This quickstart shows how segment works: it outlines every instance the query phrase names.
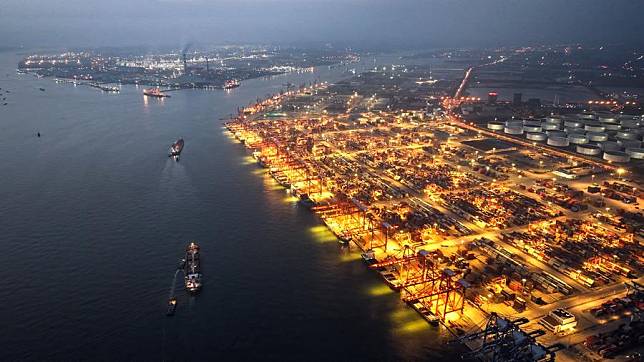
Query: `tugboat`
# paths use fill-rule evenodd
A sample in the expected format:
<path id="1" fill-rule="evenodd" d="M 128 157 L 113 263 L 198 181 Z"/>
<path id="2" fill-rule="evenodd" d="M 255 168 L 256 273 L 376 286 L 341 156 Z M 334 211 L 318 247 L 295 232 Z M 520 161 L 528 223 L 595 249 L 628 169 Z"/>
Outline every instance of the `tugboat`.
<path id="1" fill-rule="evenodd" d="M 351 234 L 346 232 L 336 233 L 336 238 L 337 238 L 339 243 L 343 245 L 347 245 L 351 242 L 352 238 Z"/>
<path id="2" fill-rule="evenodd" d="M 171 96 L 164 93 L 158 88 L 147 88 L 149 89 L 144 89 L 143 94 L 146 96 L 161 98 L 164 98 L 169 97 Z"/>
<path id="3" fill-rule="evenodd" d="M 315 202 L 311 199 L 307 193 L 303 193 L 299 195 L 299 200 L 298 202 L 303 206 L 310 209 L 311 208 L 314 206 L 315 206 Z"/>
<path id="4" fill-rule="evenodd" d="M 169 316 L 173 316 L 175 313 L 177 305 L 177 300 L 175 297 L 171 297 L 168 301 L 168 303 L 166 315 Z"/>
<path id="5" fill-rule="evenodd" d="M 375 255 L 375 251 L 372 249 L 370 249 L 361 254 L 361 256 L 364 262 L 369 266 L 376 264 L 378 262 Z"/>
<path id="6" fill-rule="evenodd" d="M 180 138 L 170 146 L 169 152 L 168 156 L 174 158 L 177 162 L 179 159 L 180 153 L 181 153 L 184 146 L 184 139 Z"/>
<path id="7" fill-rule="evenodd" d="M 202 275 L 200 269 L 200 262 L 199 247 L 195 242 L 191 242 L 186 249 L 186 253 L 184 269 L 185 281 L 185 286 L 188 291 L 192 293 L 197 293 L 201 289 L 202 283 Z"/>
<path id="8" fill-rule="evenodd" d="M 235 79 L 230 79 L 232 80 L 226 80 L 225 84 L 224 85 L 224 89 L 232 89 L 240 86 L 240 82 L 239 81 Z"/>

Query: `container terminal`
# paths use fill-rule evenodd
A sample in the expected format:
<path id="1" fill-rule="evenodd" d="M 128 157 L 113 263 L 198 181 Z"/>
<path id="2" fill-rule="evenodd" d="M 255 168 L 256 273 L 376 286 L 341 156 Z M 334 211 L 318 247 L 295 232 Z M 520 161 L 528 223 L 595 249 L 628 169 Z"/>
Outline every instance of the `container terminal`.
<path id="1" fill-rule="evenodd" d="M 339 241 L 362 255 L 363 262 L 432 326 L 450 331 L 454 342 L 469 346 L 468 356 L 484 360 L 595 360 L 626 355 L 641 348 L 644 332 L 640 317 L 644 308 L 643 263 L 644 214 L 640 211 L 642 188 L 637 143 L 642 141 L 642 115 L 621 113 L 613 107 L 589 108 L 571 116 L 569 107 L 558 108 L 560 116 L 549 107 L 547 118 L 540 106 L 531 119 L 522 112 L 522 118 L 488 122 L 468 119 L 468 106 L 481 107 L 490 100 L 464 95 L 477 68 L 465 66 L 457 70 L 417 66 L 393 65 L 374 69 L 335 84 L 320 82 L 276 94 L 245 108 L 225 125 L 230 137 L 243 144 L 254 161 L 291 195 L 291 199 L 314 212 Z M 613 151 L 604 142 L 633 141 Z M 585 141 L 596 133 L 606 133 L 606 141 Z M 547 134 L 549 124 L 557 124 L 557 133 Z M 605 127 L 619 124 L 619 130 Z"/>

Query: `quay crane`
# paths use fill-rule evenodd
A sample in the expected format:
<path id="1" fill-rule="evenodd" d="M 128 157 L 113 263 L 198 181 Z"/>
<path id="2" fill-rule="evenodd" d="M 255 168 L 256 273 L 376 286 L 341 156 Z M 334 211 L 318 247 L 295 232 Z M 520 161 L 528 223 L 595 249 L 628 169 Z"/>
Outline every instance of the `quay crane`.
<path id="1" fill-rule="evenodd" d="M 451 342 L 454 343 L 464 343 L 472 350 L 463 357 L 473 357 L 483 361 L 498 362 L 514 361 L 523 362 L 542 362 L 555 361 L 555 352 L 566 347 L 559 343 L 549 346 L 545 346 L 535 341 L 537 336 L 545 335 L 544 331 L 539 329 L 526 333 L 521 327 L 530 321 L 526 318 L 521 318 L 513 320 L 501 317 L 493 312 L 489 317 L 484 330 L 465 335 Z"/>

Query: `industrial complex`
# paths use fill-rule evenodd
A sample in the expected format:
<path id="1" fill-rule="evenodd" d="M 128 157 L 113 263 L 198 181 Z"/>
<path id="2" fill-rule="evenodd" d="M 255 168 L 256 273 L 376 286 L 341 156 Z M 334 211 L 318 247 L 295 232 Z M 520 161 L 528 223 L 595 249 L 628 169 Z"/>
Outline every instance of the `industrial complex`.
<path id="1" fill-rule="evenodd" d="M 552 49 L 519 50 L 486 54 L 449 54 L 450 66 L 423 65 L 378 67 L 334 84 L 321 82 L 282 92 L 241 110 L 226 126 L 228 133 L 247 148 L 250 156 L 303 207 L 309 208 L 343 245 L 361 254 L 364 263 L 432 326 L 451 332 L 453 342 L 467 345 L 470 357 L 495 361 L 596 360 L 637 353 L 644 339 L 644 327 L 639 319 L 644 308 L 643 261 L 644 215 L 641 211 L 644 121 L 638 101 L 595 92 L 578 101 L 524 99 L 517 91 L 510 100 L 501 100 L 496 92 L 476 96 L 475 89 L 496 67 L 505 70 L 519 59 L 527 59 Z"/>

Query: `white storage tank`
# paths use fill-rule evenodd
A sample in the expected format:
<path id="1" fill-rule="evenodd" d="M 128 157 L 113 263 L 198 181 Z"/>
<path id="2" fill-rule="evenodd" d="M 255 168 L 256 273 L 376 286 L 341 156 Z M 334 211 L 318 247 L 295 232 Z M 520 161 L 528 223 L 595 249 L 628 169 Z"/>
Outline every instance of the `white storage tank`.
<path id="1" fill-rule="evenodd" d="M 599 114 L 598 119 L 600 122 L 609 123 L 618 123 L 618 118 L 613 115 L 600 115 Z"/>
<path id="2" fill-rule="evenodd" d="M 579 121 L 573 120 L 566 120 L 564 123 L 564 127 L 578 128 L 583 126 L 583 123 Z"/>
<path id="3" fill-rule="evenodd" d="M 589 141 L 600 142 L 607 141 L 608 139 L 608 135 L 605 133 L 591 132 L 586 133 L 587 137 L 588 135 Z"/>
<path id="4" fill-rule="evenodd" d="M 487 128 L 491 130 L 499 131 L 504 129 L 504 124 L 500 122 L 489 122 L 488 121 Z"/>
<path id="5" fill-rule="evenodd" d="M 606 141 L 601 143 L 602 145 L 602 149 L 605 151 L 619 151 L 622 149 L 620 145 L 616 142 L 612 141 Z"/>
<path id="6" fill-rule="evenodd" d="M 628 129 L 630 130 L 622 130 L 617 132 L 616 134 L 616 138 L 620 139 L 629 140 L 633 140 L 637 139 L 638 135 L 638 132 Z"/>
<path id="7" fill-rule="evenodd" d="M 532 125 L 524 125 L 523 127 L 523 131 L 528 132 L 540 132 L 541 130 L 541 126 L 539 125 L 536 126 Z"/>
<path id="8" fill-rule="evenodd" d="M 570 144 L 568 138 L 559 136 L 549 136 L 547 142 L 548 145 L 559 147 L 566 147 Z"/>
<path id="9" fill-rule="evenodd" d="M 523 125 L 526 126 L 539 126 L 541 125 L 541 121 L 534 119 L 524 119 L 523 121 Z"/>
<path id="10" fill-rule="evenodd" d="M 527 133 L 526 136 L 527 139 L 533 141 L 544 141 L 547 139 L 547 135 L 545 133 L 539 132 L 536 132 L 532 133 Z"/>
<path id="11" fill-rule="evenodd" d="M 644 148 L 627 148 L 625 152 L 633 159 L 644 159 Z"/>
<path id="12" fill-rule="evenodd" d="M 622 128 L 620 124 L 612 123 L 602 123 L 602 124 L 608 132 L 609 131 L 617 131 L 622 129 L 620 128 Z"/>
<path id="13" fill-rule="evenodd" d="M 596 123 L 592 122 L 594 123 L 589 123 L 585 124 L 584 129 L 585 130 L 591 132 L 603 132 L 607 129 L 599 123 Z"/>
<path id="14" fill-rule="evenodd" d="M 584 132 L 583 128 L 577 127 L 565 127 L 564 130 L 567 133 L 584 133 Z"/>
<path id="15" fill-rule="evenodd" d="M 505 121 L 504 125 L 507 127 L 522 127 L 523 125 L 523 121 L 521 120 L 511 119 L 513 120 L 509 120 Z"/>
<path id="16" fill-rule="evenodd" d="M 559 117 L 556 117 L 552 116 L 550 117 L 546 117 L 545 119 L 545 123 L 550 124 L 561 125 L 562 121 L 563 120 Z"/>
<path id="17" fill-rule="evenodd" d="M 618 151 L 605 151 L 603 157 L 603 159 L 609 161 L 619 163 L 625 163 L 630 161 L 630 155 L 624 152 Z"/>
<path id="18" fill-rule="evenodd" d="M 589 141 L 588 137 L 584 134 L 574 133 L 572 133 L 568 135 L 569 142 L 572 144 L 585 144 L 589 142 Z"/>
<path id="19" fill-rule="evenodd" d="M 623 128 L 634 128 L 639 127 L 640 123 L 640 121 L 636 119 L 628 118 L 624 118 L 626 119 L 620 119 L 620 123 Z"/>
<path id="20" fill-rule="evenodd" d="M 562 137 L 566 137 L 567 135 L 566 133 L 561 131 L 550 130 L 545 132 L 549 137 L 554 136 Z"/>
<path id="21" fill-rule="evenodd" d="M 519 135 L 523 134 L 523 126 L 505 126 L 504 131 L 504 133 L 514 135 Z"/>
<path id="22" fill-rule="evenodd" d="M 603 152 L 602 151 L 601 147 L 595 145 L 589 144 L 581 144 L 576 146 L 576 151 L 581 154 L 593 156 L 599 155 Z"/>
<path id="23" fill-rule="evenodd" d="M 558 130 L 560 129 L 560 125 L 559 124 L 547 123 L 543 123 L 542 125 L 542 129 L 545 130 Z"/>
<path id="24" fill-rule="evenodd" d="M 619 144 L 624 148 L 640 148 L 642 144 L 642 142 L 638 140 L 626 140 L 618 139 L 617 142 Z"/>

